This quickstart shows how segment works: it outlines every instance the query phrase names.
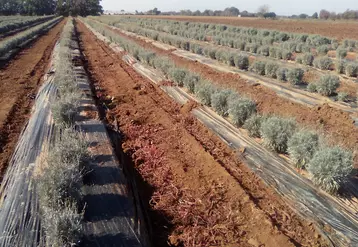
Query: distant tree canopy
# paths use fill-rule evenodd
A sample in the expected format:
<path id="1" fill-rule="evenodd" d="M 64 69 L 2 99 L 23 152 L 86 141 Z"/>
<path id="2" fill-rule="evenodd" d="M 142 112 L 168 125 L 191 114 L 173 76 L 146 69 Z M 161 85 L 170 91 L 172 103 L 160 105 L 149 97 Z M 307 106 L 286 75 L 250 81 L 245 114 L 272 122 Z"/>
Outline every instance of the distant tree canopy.
<path id="1" fill-rule="evenodd" d="M 235 7 L 229 7 L 222 10 L 211 10 L 207 9 L 201 12 L 200 10 L 193 11 L 189 10 L 182 10 L 178 12 L 173 11 L 167 12 L 160 12 L 159 10 L 159 14 L 164 15 L 175 15 L 194 16 L 237 16 L 241 14 L 241 15 L 246 16 L 255 16 L 255 14 L 248 13 L 247 11 L 243 11 L 242 14 L 239 9 Z M 149 10 L 151 11 L 145 12 L 148 14 L 153 14 L 153 10 Z"/>
<path id="2" fill-rule="evenodd" d="M 97 15 L 103 13 L 102 5 L 101 7 L 100 2 L 101 0 L 0 0 L 0 15 L 13 15 L 17 14 L 26 15 L 43 15 L 56 14 L 68 16 L 69 15 L 79 15 L 83 16 L 90 15 Z"/>
<path id="3" fill-rule="evenodd" d="M 319 17 L 321 19 L 326 19 L 324 20 L 330 19 L 334 20 L 339 19 L 351 19 L 353 20 L 358 19 L 358 10 L 349 10 L 349 9 L 342 13 L 330 12 L 324 9 L 323 8 L 320 12 Z"/>

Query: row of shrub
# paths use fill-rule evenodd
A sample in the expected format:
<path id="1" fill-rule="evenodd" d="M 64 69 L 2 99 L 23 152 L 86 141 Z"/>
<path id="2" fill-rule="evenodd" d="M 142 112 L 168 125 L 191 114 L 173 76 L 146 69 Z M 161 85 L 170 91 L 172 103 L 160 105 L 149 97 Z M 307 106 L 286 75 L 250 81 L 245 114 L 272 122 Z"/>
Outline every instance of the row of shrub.
<path id="1" fill-rule="evenodd" d="M 273 38 L 275 42 L 296 41 L 305 43 L 316 47 L 321 45 L 338 43 L 337 40 L 317 35 L 293 33 L 288 33 L 275 30 L 270 30 L 242 27 L 220 24 L 216 24 L 182 21 L 167 20 L 147 18 L 123 17 L 101 17 L 98 19 L 112 23 L 134 23 L 144 27 L 153 29 L 159 31 L 164 31 L 176 35 L 185 30 L 189 30 L 193 33 L 198 33 L 202 32 L 218 34 L 223 34 L 228 35 L 225 37 L 236 37 L 230 35 L 246 35 L 254 37 L 264 38 L 268 37 Z"/>
<path id="2" fill-rule="evenodd" d="M 60 21 L 63 17 L 58 17 L 56 18 L 51 20 L 27 30 L 7 39 L 4 41 L 0 42 L 0 57 L 4 56 L 5 55 L 10 51 L 16 48 L 23 43 L 28 40 L 43 32 L 48 28 L 52 26 L 56 23 Z"/>
<path id="3" fill-rule="evenodd" d="M 202 104 L 210 106 L 220 115 L 229 119 L 234 124 L 238 127 L 242 127 L 246 128 L 251 136 L 263 138 L 265 146 L 279 153 L 288 153 L 297 167 L 302 168 L 307 168 L 311 175 L 314 183 L 330 193 L 336 193 L 340 187 L 344 184 L 352 169 L 353 160 L 351 152 L 337 146 L 333 147 L 329 147 L 325 145 L 323 140 L 316 132 L 298 128 L 297 124 L 294 120 L 283 118 L 276 116 L 261 116 L 257 114 L 256 103 L 252 100 L 230 89 L 217 87 L 213 83 L 186 69 L 176 67 L 172 60 L 166 57 L 156 55 L 153 51 L 147 50 L 114 32 L 107 29 L 101 24 L 85 19 L 86 22 L 112 41 L 118 44 L 126 51 L 130 53 L 138 60 L 162 72 L 168 79 L 173 81 L 179 86 L 185 86 L 189 92 L 195 94 Z"/>
<path id="4" fill-rule="evenodd" d="M 82 236 L 83 207 L 81 190 L 83 185 L 83 164 L 88 157 L 87 149 L 88 145 L 81 134 L 74 127 L 74 118 L 81 96 L 74 77 L 71 52 L 71 42 L 74 29 L 73 20 L 70 18 L 65 27 L 61 36 L 55 60 L 56 70 L 54 80 L 54 84 L 57 89 L 57 99 L 51 99 L 50 105 L 54 122 L 54 133 L 53 140 L 50 144 L 44 166 L 40 175 L 36 178 L 37 190 L 39 201 L 41 220 L 41 224 L 45 233 L 46 246 L 74 246 L 78 244 Z"/>
<path id="5" fill-rule="evenodd" d="M 234 56 L 236 55 L 229 55 L 235 53 L 234 51 L 227 50 L 207 45 L 202 45 L 181 37 L 163 34 L 155 31 L 133 26 L 129 26 L 118 24 L 117 26 L 123 29 L 143 36 L 148 37 L 179 48 L 193 52 L 200 55 L 205 55 L 213 59 L 216 59 L 216 53 L 227 53 L 226 57 Z M 292 52 L 289 50 L 296 49 L 298 46 L 293 42 L 288 42 L 281 44 L 284 48 L 266 45 L 260 46 L 256 44 L 248 44 L 240 40 L 234 42 L 229 44 L 224 44 L 241 51 L 248 52 L 259 55 L 279 59 L 289 60 L 292 59 Z M 332 70 L 334 64 L 332 59 L 327 56 L 314 57 L 313 53 L 307 52 L 296 56 L 296 62 L 307 66 L 313 66 L 316 68 L 323 70 Z M 336 53 L 337 53 L 336 71 L 341 74 L 345 74 L 351 77 L 358 77 L 358 62 L 343 60 L 343 58 L 348 54 L 346 49 L 339 48 Z M 229 60 L 227 64 L 232 64 Z"/>
<path id="6" fill-rule="evenodd" d="M 53 16 L 40 16 L 32 17 L 34 16 L 28 17 L 24 17 L 18 16 L 18 18 L 0 22 L 0 34 L 3 34 L 13 30 L 16 29 L 34 24 L 46 21 L 51 19 L 55 17 Z"/>

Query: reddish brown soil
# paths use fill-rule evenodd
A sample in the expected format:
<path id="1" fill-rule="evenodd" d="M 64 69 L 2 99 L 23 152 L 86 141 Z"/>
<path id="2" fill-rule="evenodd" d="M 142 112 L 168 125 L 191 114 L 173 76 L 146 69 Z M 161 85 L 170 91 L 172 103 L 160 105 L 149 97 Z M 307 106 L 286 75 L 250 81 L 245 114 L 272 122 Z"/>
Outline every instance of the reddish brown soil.
<path id="1" fill-rule="evenodd" d="M 221 86 L 229 87 L 252 98 L 257 103 L 259 112 L 263 114 L 274 114 L 282 116 L 295 118 L 301 124 L 310 128 L 318 130 L 325 134 L 333 143 L 342 145 L 355 150 L 358 146 L 358 132 L 353 120 L 348 114 L 325 104 L 321 106 L 317 106 L 312 108 L 299 104 L 278 96 L 275 92 L 261 85 L 257 84 L 252 85 L 236 74 L 220 72 L 198 62 L 191 61 L 177 56 L 156 47 L 149 43 L 143 41 L 137 38 L 127 36 L 118 30 L 110 29 L 136 42 L 142 46 L 154 50 L 157 54 L 170 56 L 177 65 L 185 67 L 195 72 Z"/>
<path id="2" fill-rule="evenodd" d="M 81 47 L 86 57 L 88 70 L 94 83 L 93 88 L 101 91 L 95 92 L 101 101 L 107 96 L 114 97 L 115 107 L 107 112 L 106 120 L 113 124 L 118 123 L 120 131 L 127 137 L 123 144 L 124 150 L 131 155 L 135 162 L 136 168 L 146 182 L 154 189 L 150 203 L 152 210 L 164 216 L 173 226 L 170 230 L 170 236 L 163 235 L 163 224 L 159 224 L 155 218 L 151 218 L 153 230 L 153 240 L 156 246 L 165 246 L 168 240 L 171 245 L 198 246 L 327 246 L 311 224 L 297 216 L 282 200 L 278 195 L 264 185 L 238 158 L 229 148 L 188 113 L 196 104 L 190 103 L 182 109 L 158 88 L 140 76 L 129 66 L 122 61 L 120 56 L 112 52 L 107 45 L 98 40 L 80 22 L 77 26 L 80 34 Z"/>
<path id="3" fill-rule="evenodd" d="M 19 53 L 7 66 L 0 70 L 0 158 L 0 177 L 2 177 L 7 167 L 8 162 L 14 149 L 20 133 L 26 122 L 38 89 L 51 57 L 51 53 L 63 27 L 65 21 L 62 21 L 53 28 L 46 34 L 27 48 Z"/>
<path id="4" fill-rule="evenodd" d="M 226 17 L 201 17 L 179 16 L 142 16 L 148 18 L 171 19 L 169 20 L 188 21 L 212 23 L 218 23 L 231 25 L 269 29 L 279 30 L 289 32 L 301 33 L 318 34 L 325 36 L 332 37 L 339 39 L 358 39 L 358 27 L 357 22 L 351 21 L 326 21 L 318 20 L 314 21 L 310 20 L 272 20 L 257 18 L 248 18 Z"/>

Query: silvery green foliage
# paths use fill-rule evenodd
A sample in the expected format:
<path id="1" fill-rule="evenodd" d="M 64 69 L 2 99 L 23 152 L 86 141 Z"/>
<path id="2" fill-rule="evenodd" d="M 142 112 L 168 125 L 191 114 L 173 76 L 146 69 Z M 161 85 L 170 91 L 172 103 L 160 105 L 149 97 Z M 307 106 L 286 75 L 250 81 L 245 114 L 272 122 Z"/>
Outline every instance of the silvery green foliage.
<path id="1" fill-rule="evenodd" d="M 275 62 L 267 62 L 265 66 L 265 75 L 272 78 L 276 78 L 277 76 L 277 70 L 279 69 L 279 65 Z"/>
<path id="2" fill-rule="evenodd" d="M 83 217 L 83 213 L 77 213 L 77 205 L 67 202 L 65 207 L 61 210 L 55 210 L 49 207 L 41 207 L 43 218 L 42 223 L 45 230 L 46 246 L 56 247 L 71 246 L 75 246 L 81 241 L 83 228 L 83 223 L 82 221 Z"/>
<path id="3" fill-rule="evenodd" d="M 319 138 L 318 134 L 312 131 L 302 130 L 301 130 L 297 132 L 289 139 L 288 144 L 288 152 L 292 160 L 297 168 L 305 168 L 305 167 L 309 162 L 312 158 L 315 152 L 318 150 L 319 146 Z"/>
<path id="4" fill-rule="evenodd" d="M 333 63 L 332 59 L 326 56 L 327 57 L 318 57 L 315 59 L 314 59 L 313 63 L 314 67 L 324 70 L 329 70 L 333 64 Z"/>
<path id="5" fill-rule="evenodd" d="M 324 190 L 330 193 L 336 193 L 346 181 L 348 177 L 352 171 L 353 167 L 353 157 L 352 152 L 343 149 L 339 147 L 326 147 L 316 152 L 309 164 L 307 169 L 312 176 L 312 181 Z"/>
<path id="6" fill-rule="evenodd" d="M 335 69 L 337 73 L 342 74 L 344 74 L 345 73 L 345 69 L 347 65 L 347 61 L 342 59 L 338 60 L 337 60 L 335 65 Z"/>
<path id="7" fill-rule="evenodd" d="M 328 53 L 329 49 L 330 48 L 326 45 L 321 45 L 323 46 L 319 46 L 317 49 L 318 54 L 322 55 L 326 55 Z"/>
<path id="8" fill-rule="evenodd" d="M 244 70 L 248 69 L 249 63 L 249 59 L 247 55 L 243 54 L 239 54 L 235 56 L 234 57 L 234 62 L 235 66 L 239 68 L 240 69 Z"/>
<path id="9" fill-rule="evenodd" d="M 317 92 L 317 84 L 315 83 L 309 83 L 307 87 L 307 89 L 308 91 L 313 93 L 316 92 Z"/>
<path id="10" fill-rule="evenodd" d="M 287 77 L 288 69 L 283 67 L 279 68 L 278 69 L 276 72 L 276 78 L 279 80 L 285 82 L 283 81 L 287 81 Z"/>
<path id="11" fill-rule="evenodd" d="M 195 88 L 195 93 L 198 98 L 202 104 L 209 106 L 211 106 L 211 96 L 216 90 L 214 86 L 209 82 L 204 81 L 200 81 Z"/>
<path id="12" fill-rule="evenodd" d="M 153 64 L 154 68 L 158 69 L 166 76 L 168 76 L 170 69 L 174 67 L 175 66 L 172 60 L 171 60 L 167 57 L 156 57 L 153 62 Z"/>
<path id="13" fill-rule="evenodd" d="M 358 74 L 358 63 L 356 62 L 348 62 L 347 64 L 346 62 L 345 71 L 346 75 L 352 77 L 356 77 Z"/>
<path id="14" fill-rule="evenodd" d="M 183 86 L 184 84 L 184 80 L 188 72 L 187 70 L 179 68 L 174 68 L 176 67 L 169 69 L 169 79 L 173 81 L 179 86 Z"/>
<path id="15" fill-rule="evenodd" d="M 305 53 L 304 55 L 303 53 L 302 64 L 309 66 L 312 66 L 313 65 L 314 57 L 311 53 Z"/>
<path id="16" fill-rule="evenodd" d="M 347 102 L 348 100 L 348 95 L 349 97 L 348 93 L 344 92 L 339 92 L 337 95 L 337 100 L 343 102 Z"/>
<path id="17" fill-rule="evenodd" d="M 347 50 L 342 48 L 338 49 L 336 51 L 336 58 L 339 59 L 344 59 L 347 55 Z"/>
<path id="18" fill-rule="evenodd" d="M 250 116 L 256 113 L 256 103 L 252 100 L 247 98 L 235 97 L 228 102 L 230 116 L 233 122 L 236 126 L 241 127 Z"/>
<path id="19" fill-rule="evenodd" d="M 246 120 L 243 126 L 243 128 L 247 129 L 251 137 L 255 137 L 260 138 L 261 136 L 260 130 L 262 122 L 266 119 L 266 118 L 267 117 L 256 114 L 254 114 Z"/>
<path id="20" fill-rule="evenodd" d="M 265 75 L 265 67 L 266 63 L 262 61 L 256 61 L 251 65 L 250 70 L 259 75 Z"/>
<path id="21" fill-rule="evenodd" d="M 187 73 L 184 79 L 184 85 L 188 90 L 190 93 L 194 93 L 195 91 L 196 86 L 198 83 L 200 79 L 200 76 L 193 73 Z"/>
<path id="22" fill-rule="evenodd" d="M 230 96 L 234 95 L 233 91 L 229 90 L 230 89 L 226 89 L 224 90 L 218 90 L 211 95 L 211 105 L 218 114 L 222 116 L 227 116 L 228 114 L 228 103 Z"/>
<path id="23" fill-rule="evenodd" d="M 265 146 L 280 153 L 286 153 L 287 149 L 287 144 L 289 139 L 294 133 L 296 129 L 296 124 L 295 120 L 278 117 L 270 117 L 266 119 L 266 120 L 262 122 L 260 131 L 262 138 L 263 136 Z"/>
<path id="24" fill-rule="evenodd" d="M 304 71 L 302 69 L 298 68 L 291 68 L 293 69 L 289 69 L 286 75 L 288 81 L 293 85 L 297 85 L 301 83 L 304 75 Z"/>
<path id="25" fill-rule="evenodd" d="M 283 49 L 282 52 L 282 59 L 286 60 L 290 60 L 292 56 L 292 52 L 288 50 Z"/>
<path id="26" fill-rule="evenodd" d="M 338 76 L 332 75 L 323 75 L 317 84 L 317 92 L 325 96 L 329 96 L 335 93 L 337 88 L 340 86 L 340 81 Z"/>

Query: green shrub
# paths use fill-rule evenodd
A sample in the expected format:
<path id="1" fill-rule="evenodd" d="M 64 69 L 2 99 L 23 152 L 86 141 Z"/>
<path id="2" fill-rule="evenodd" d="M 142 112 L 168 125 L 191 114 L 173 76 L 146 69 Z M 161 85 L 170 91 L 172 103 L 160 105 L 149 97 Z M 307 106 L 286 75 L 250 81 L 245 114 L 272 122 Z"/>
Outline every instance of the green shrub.
<path id="1" fill-rule="evenodd" d="M 169 58 L 165 57 L 156 57 L 153 62 L 153 64 L 154 68 L 158 69 L 166 76 L 170 75 L 169 74 L 170 69 L 174 67 L 175 66 L 173 62 Z"/>
<path id="2" fill-rule="evenodd" d="M 179 86 L 184 86 L 184 80 L 188 72 L 187 70 L 179 68 L 171 68 L 169 71 L 169 79 L 176 83 Z"/>
<path id="3" fill-rule="evenodd" d="M 262 45 L 259 49 L 258 47 L 257 53 L 263 56 L 269 56 L 269 46 L 265 46 L 267 45 L 263 46 Z"/>
<path id="4" fill-rule="evenodd" d="M 260 115 L 254 114 L 246 120 L 243 127 L 244 128 L 248 130 L 250 136 L 253 137 L 260 138 L 261 136 L 261 135 L 260 131 L 262 122 L 265 121 L 266 117 Z"/>
<path id="5" fill-rule="evenodd" d="M 317 49 L 318 54 L 321 55 L 326 55 L 328 53 L 329 49 L 330 48 L 326 45 L 321 45 L 323 46 L 319 46 Z"/>
<path id="6" fill-rule="evenodd" d="M 287 80 L 293 85 L 297 85 L 301 83 L 304 75 L 304 71 L 302 69 L 298 68 L 291 68 L 293 69 L 289 69 L 286 76 L 287 76 Z"/>
<path id="7" fill-rule="evenodd" d="M 227 116 L 228 114 L 228 100 L 231 95 L 233 95 L 233 93 L 231 90 L 227 89 L 225 90 L 218 90 L 215 92 L 211 94 L 211 105 L 218 114 L 222 116 Z"/>
<path id="8" fill-rule="evenodd" d="M 239 68 L 240 69 L 244 70 L 248 69 L 249 63 L 249 57 L 247 55 L 243 54 L 236 54 L 238 55 L 234 56 L 234 62 L 235 66 Z"/>
<path id="9" fill-rule="evenodd" d="M 195 92 L 195 88 L 198 83 L 200 79 L 200 76 L 197 75 L 192 73 L 187 73 L 184 79 L 183 83 L 186 88 L 187 88 L 190 93 L 194 93 Z"/>
<path id="10" fill-rule="evenodd" d="M 339 92 L 337 95 L 337 100 L 342 102 L 346 102 L 348 101 L 348 97 L 349 97 L 348 93 L 344 92 Z"/>
<path id="11" fill-rule="evenodd" d="M 235 98 L 230 100 L 228 106 L 229 104 L 229 113 L 231 118 L 233 122 L 236 126 L 241 127 L 245 122 L 252 114 L 256 113 L 256 103 L 253 101 L 247 98 L 241 98 L 237 97 Z"/>
<path id="12" fill-rule="evenodd" d="M 201 45 L 195 43 L 191 43 L 190 46 L 190 51 L 194 53 L 199 55 L 203 55 L 203 50 L 201 46 Z"/>
<path id="13" fill-rule="evenodd" d="M 280 153 L 284 153 L 287 151 L 287 147 L 288 141 L 294 133 L 296 129 L 296 123 L 294 120 L 277 117 L 270 117 L 266 119 L 266 120 L 262 122 L 261 126 L 260 131 L 261 136 L 263 137 L 265 146 Z"/>
<path id="14" fill-rule="evenodd" d="M 211 95 L 216 91 L 215 87 L 210 83 L 212 82 L 200 81 L 195 88 L 195 93 L 198 98 L 202 104 L 209 106 L 211 106 Z"/>
<path id="15" fill-rule="evenodd" d="M 316 92 L 317 92 L 317 84 L 315 83 L 309 83 L 307 87 L 307 89 L 308 91 L 313 93 Z"/>
<path id="16" fill-rule="evenodd" d="M 350 62 L 346 64 L 345 71 L 346 75 L 352 77 L 357 77 L 358 73 L 358 63 L 354 62 Z"/>
<path id="17" fill-rule="evenodd" d="M 290 60 L 292 57 L 292 52 L 288 50 L 282 50 L 282 59 L 286 60 Z"/>
<path id="18" fill-rule="evenodd" d="M 352 152 L 343 149 L 339 147 L 328 147 L 320 150 L 314 155 L 307 168 L 310 173 L 311 173 L 313 182 L 324 190 L 332 194 L 337 192 L 346 181 L 352 171 L 353 167 L 353 157 Z"/>
<path id="19" fill-rule="evenodd" d="M 312 66 L 313 65 L 314 57 L 311 53 L 307 53 L 303 54 L 302 64 L 309 66 Z"/>
<path id="20" fill-rule="evenodd" d="M 335 93 L 337 88 L 340 86 L 340 81 L 338 76 L 330 75 L 323 75 L 317 84 L 317 92 L 325 96 L 329 96 Z"/>
<path id="21" fill-rule="evenodd" d="M 250 70 L 252 71 L 259 75 L 265 75 L 265 70 L 266 62 L 262 61 L 256 61 L 251 65 Z"/>
<path id="22" fill-rule="evenodd" d="M 303 54 L 296 56 L 295 62 L 301 64 L 303 64 Z"/>
<path id="23" fill-rule="evenodd" d="M 282 67 L 278 69 L 276 73 L 276 78 L 281 81 L 287 81 L 287 77 L 288 69 L 283 67 Z"/>
<path id="24" fill-rule="evenodd" d="M 308 164 L 319 147 L 319 137 L 317 133 L 310 131 L 304 130 L 300 130 L 302 131 L 297 132 L 289 139 L 288 144 L 288 152 L 292 160 L 297 168 L 304 168 Z"/>
<path id="25" fill-rule="evenodd" d="M 345 69 L 347 65 L 347 64 L 346 60 L 337 60 L 335 65 L 335 69 L 337 73 L 342 74 L 346 73 L 345 72 Z"/>
<path id="26" fill-rule="evenodd" d="M 313 63 L 314 67 L 324 70 L 329 70 L 333 64 L 333 62 L 331 58 L 327 57 L 319 57 L 315 59 L 314 59 Z"/>
<path id="27" fill-rule="evenodd" d="M 347 50 L 345 49 L 337 49 L 336 52 L 336 58 L 339 59 L 344 59 L 347 55 Z"/>
<path id="28" fill-rule="evenodd" d="M 277 72 L 278 68 L 279 70 L 279 65 L 277 63 L 273 62 L 267 62 L 265 66 L 265 75 L 268 76 L 272 78 L 276 78 Z"/>

